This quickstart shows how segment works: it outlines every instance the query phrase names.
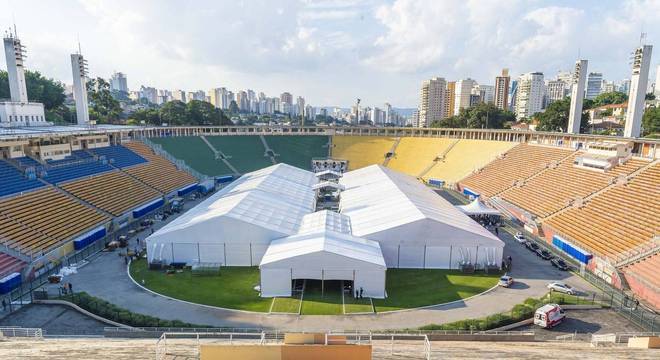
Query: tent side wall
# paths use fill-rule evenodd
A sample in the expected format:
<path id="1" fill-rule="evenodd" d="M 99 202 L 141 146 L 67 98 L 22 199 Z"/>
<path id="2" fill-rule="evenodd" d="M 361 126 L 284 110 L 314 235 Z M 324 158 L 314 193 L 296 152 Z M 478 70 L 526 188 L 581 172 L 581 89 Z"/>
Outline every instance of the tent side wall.
<path id="1" fill-rule="evenodd" d="M 363 296 L 375 298 L 385 298 L 386 280 L 386 271 L 378 271 L 360 270 L 355 272 L 354 288 L 357 289 L 363 288 L 364 292 Z"/>
<path id="2" fill-rule="evenodd" d="M 292 295 L 292 284 L 291 269 L 279 269 L 267 268 L 265 269 L 261 269 L 260 273 L 261 279 L 261 297 L 288 297 Z"/>

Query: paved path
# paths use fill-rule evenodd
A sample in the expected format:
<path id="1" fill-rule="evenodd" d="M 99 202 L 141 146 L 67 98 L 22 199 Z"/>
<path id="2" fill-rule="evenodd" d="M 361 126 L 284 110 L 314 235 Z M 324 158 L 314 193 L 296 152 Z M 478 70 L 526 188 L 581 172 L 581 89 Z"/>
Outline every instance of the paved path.
<path id="1" fill-rule="evenodd" d="M 252 313 L 218 309 L 167 299 L 144 290 L 132 283 L 126 272 L 126 266 L 123 259 L 116 252 L 104 253 L 79 270 L 77 274 L 72 275 L 63 280 L 72 282 L 75 291 L 84 291 L 136 313 L 145 314 L 168 320 L 179 320 L 195 324 L 223 327 L 236 327 L 269 328 L 294 331 L 391 329 L 414 328 L 432 323 L 439 324 L 470 318 L 476 318 L 510 310 L 515 305 L 530 297 L 540 297 L 547 293 L 546 284 L 552 280 L 562 280 L 581 290 L 596 291 L 591 285 L 581 278 L 570 273 L 557 270 L 551 266 L 549 262 L 540 259 L 514 240 L 512 236 L 504 231 L 500 231 L 500 236 L 506 243 L 505 256 L 511 255 L 513 259 L 513 269 L 510 274 L 518 282 L 510 289 L 498 288 L 487 294 L 475 297 L 469 300 L 423 309 L 401 312 L 365 315 L 319 316 L 275 315 Z M 163 226 L 163 223 L 158 223 L 157 227 Z M 195 204 L 185 204 L 189 207 Z M 141 239 L 146 235 L 140 234 Z"/>

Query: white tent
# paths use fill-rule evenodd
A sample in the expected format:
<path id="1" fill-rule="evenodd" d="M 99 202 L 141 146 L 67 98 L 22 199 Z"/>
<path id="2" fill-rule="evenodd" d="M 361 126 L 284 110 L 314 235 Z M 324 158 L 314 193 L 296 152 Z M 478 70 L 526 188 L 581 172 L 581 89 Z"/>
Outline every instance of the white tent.
<path id="1" fill-rule="evenodd" d="M 478 197 L 470 203 L 466 205 L 460 205 L 455 207 L 467 215 L 501 215 L 500 211 L 489 207 L 481 202 Z"/>
<path id="2" fill-rule="evenodd" d="M 500 266 L 504 243 L 487 230 L 464 214 L 443 198 L 414 178 L 379 165 L 374 165 L 346 173 L 340 181 L 347 188 L 341 193 L 340 212 L 350 217 L 353 235 L 367 239 L 378 241 L 388 267 L 415 268 L 457 268 L 466 263 L 482 266 L 489 265 Z"/>
<path id="3" fill-rule="evenodd" d="M 363 288 L 365 297 L 385 298 L 385 279 L 386 267 L 378 242 L 358 238 L 350 235 L 350 218 L 337 213 L 326 211 L 320 211 L 308 215 L 303 218 L 299 233 L 285 238 L 272 241 L 260 263 L 261 281 L 261 297 L 292 296 L 292 279 L 343 280 L 353 281 L 355 289 Z"/>
<path id="4" fill-rule="evenodd" d="M 251 266 L 258 265 L 271 240 L 288 236 L 296 233 L 303 217 L 314 210 L 315 194 L 309 189 L 317 180 L 313 173 L 284 164 L 279 164 L 244 175 L 226 187 L 151 235 L 146 239 L 149 262 L 160 261 L 165 263 L 176 262 L 211 262 L 231 266 Z"/>

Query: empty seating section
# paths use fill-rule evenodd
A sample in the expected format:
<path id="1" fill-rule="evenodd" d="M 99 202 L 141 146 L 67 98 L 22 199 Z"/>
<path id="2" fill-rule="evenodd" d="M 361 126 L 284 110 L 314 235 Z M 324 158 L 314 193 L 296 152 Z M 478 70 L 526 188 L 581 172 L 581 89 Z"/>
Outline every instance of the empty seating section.
<path id="1" fill-rule="evenodd" d="M 4 278 L 3 277 L 14 272 L 18 272 L 27 264 L 19 259 L 4 253 L 0 253 L 0 278 Z"/>
<path id="2" fill-rule="evenodd" d="M 282 135 L 280 136 L 265 136 L 266 141 L 270 148 L 277 154 L 276 158 L 277 162 L 285 163 L 307 170 L 311 169 L 311 162 L 313 158 L 328 158 L 328 146 L 329 140 L 328 136 L 308 135 Z"/>
<path id="3" fill-rule="evenodd" d="M 46 160 L 46 164 L 57 167 L 65 165 L 70 165 L 79 164 L 84 162 L 88 162 L 92 161 L 93 156 L 85 150 L 75 150 L 70 153 L 72 154 L 60 160 Z"/>
<path id="4" fill-rule="evenodd" d="M 146 145 L 140 142 L 130 142 L 123 145 L 149 161 L 147 163 L 138 165 L 124 169 L 124 171 L 137 179 L 163 193 L 168 193 L 194 183 L 198 181 L 192 175 L 180 170 L 168 160 L 156 154 Z"/>
<path id="5" fill-rule="evenodd" d="M 74 163 L 60 166 L 47 168 L 47 175 L 42 177 L 46 181 L 55 184 L 80 178 L 113 170 L 114 169 L 110 166 L 97 161 L 92 161 L 88 162 Z"/>
<path id="6" fill-rule="evenodd" d="M 557 148 L 524 144 L 520 144 L 509 151 L 501 158 L 495 160 L 486 166 L 480 171 L 469 176 L 460 183 L 485 197 L 490 197 L 514 185 L 516 181 L 526 179 L 542 170 L 553 161 L 559 161 L 563 158 L 571 154 L 570 150 Z"/>
<path id="7" fill-rule="evenodd" d="M 30 157 L 26 156 L 22 157 L 14 158 L 19 164 L 22 168 L 33 167 L 37 167 L 41 166 L 41 163 L 40 163 L 36 160 Z"/>
<path id="8" fill-rule="evenodd" d="M 112 146 L 91 149 L 89 151 L 94 154 L 100 156 L 105 156 L 109 163 L 116 167 L 122 168 L 131 166 L 146 162 L 146 160 L 135 153 L 124 147 L 120 145 L 116 145 Z"/>
<path id="9" fill-rule="evenodd" d="M 214 146 L 216 150 L 221 151 L 228 159 L 229 163 L 237 169 L 241 173 L 245 173 L 266 167 L 273 164 L 270 158 L 265 155 L 265 149 L 259 136 L 207 136 L 206 139 Z"/>
<path id="10" fill-rule="evenodd" d="M 45 186 L 45 184 L 38 180 L 30 180 L 24 175 L 22 171 L 16 168 L 4 160 L 0 160 L 0 197 L 8 195 L 23 192 Z"/>
<path id="11" fill-rule="evenodd" d="M 353 170 L 374 164 L 383 164 L 387 153 L 391 150 L 397 138 L 391 137 L 361 136 L 334 136 L 332 139 L 333 144 L 332 151 L 332 157 L 338 159 L 348 160 L 348 169 Z"/>
<path id="12" fill-rule="evenodd" d="M 27 248 L 31 250 L 44 250 L 62 241 L 67 240 L 93 227 L 108 221 L 108 217 L 95 210 L 84 205 L 52 188 L 48 188 L 0 201 L 0 236 L 10 241 L 13 247 Z"/>
<path id="13" fill-rule="evenodd" d="M 176 158 L 185 161 L 186 165 L 201 173 L 209 176 L 213 176 L 231 174 L 232 170 L 221 160 L 215 158 L 215 154 L 201 138 L 197 136 L 191 136 L 187 137 L 173 137 L 151 138 L 150 140 L 154 143 L 161 145 L 163 149 Z"/>
<path id="14" fill-rule="evenodd" d="M 68 183 L 61 187 L 79 198 L 110 213 L 115 216 L 119 216 L 132 209 L 149 201 L 161 197 L 160 193 L 136 180 L 130 176 L 120 171 L 116 171 L 109 173 Z"/>
<path id="15" fill-rule="evenodd" d="M 602 256 L 613 256 L 634 248 L 650 241 L 654 235 L 660 234 L 660 170 L 660 163 L 640 172 L 625 185 L 619 185 L 611 188 L 597 195 L 580 208 L 572 208 L 546 220 L 545 224 L 560 233 L 569 237 Z"/>
<path id="16" fill-rule="evenodd" d="M 390 160 L 387 166 L 395 170 L 417 177 L 420 173 L 433 164 L 436 157 L 444 152 L 455 140 L 446 138 L 426 138 L 402 137 L 395 150 L 394 156 Z"/>
<path id="17" fill-rule="evenodd" d="M 502 198 L 540 217 L 545 217 L 567 206 L 570 199 L 583 198 L 606 187 L 619 175 L 628 175 L 649 162 L 633 159 L 605 173 L 597 171 L 580 168 L 573 165 L 574 158 L 582 154 L 577 154 L 565 160 L 555 168 L 546 170 L 538 176 L 531 179 L 522 186 L 512 188 L 501 194 Z"/>
<path id="18" fill-rule="evenodd" d="M 519 144 L 511 142 L 480 140 L 467 140 L 463 139 L 458 141 L 445 156 L 444 160 L 437 162 L 422 178 L 427 181 L 431 178 L 443 180 L 448 184 L 454 184 L 496 159 L 499 155 L 509 150 Z"/>

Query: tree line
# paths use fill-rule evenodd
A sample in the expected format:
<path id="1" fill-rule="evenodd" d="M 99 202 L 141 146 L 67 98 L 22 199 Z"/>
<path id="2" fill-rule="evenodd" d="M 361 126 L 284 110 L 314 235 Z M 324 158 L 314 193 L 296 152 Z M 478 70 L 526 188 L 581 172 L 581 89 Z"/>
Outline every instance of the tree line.
<path id="1" fill-rule="evenodd" d="M 215 126 L 226 125 L 231 125 L 232 123 L 222 110 L 217 108 L 210 103 L 205 101 L 193 100 L 186 103 L 178 100 L 174 100 L 166 103 L 159 108 L 151 108 L 141 109 L 134 112 L 129 116 L 129 122 L 139 124 L 156 125 L 167 124 L 171 126 L 190 125 L 211 125 Z"/>

